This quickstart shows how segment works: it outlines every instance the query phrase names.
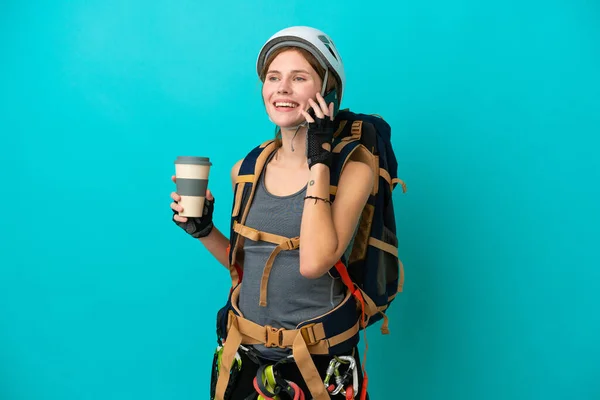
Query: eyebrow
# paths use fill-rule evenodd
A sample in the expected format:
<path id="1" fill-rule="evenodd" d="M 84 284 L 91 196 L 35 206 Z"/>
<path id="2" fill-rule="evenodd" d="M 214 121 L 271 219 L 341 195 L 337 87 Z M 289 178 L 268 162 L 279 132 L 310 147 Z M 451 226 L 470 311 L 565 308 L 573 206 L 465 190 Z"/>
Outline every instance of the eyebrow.
<path id="1" fill-rule="evenodd" d="M 307 70 L 292 70 L 291 73 L 303 73 L 310 74 Z M 266 73 L 277 73 L 281 74 L 281 72 L 277 70 L 270 70 Z"/>

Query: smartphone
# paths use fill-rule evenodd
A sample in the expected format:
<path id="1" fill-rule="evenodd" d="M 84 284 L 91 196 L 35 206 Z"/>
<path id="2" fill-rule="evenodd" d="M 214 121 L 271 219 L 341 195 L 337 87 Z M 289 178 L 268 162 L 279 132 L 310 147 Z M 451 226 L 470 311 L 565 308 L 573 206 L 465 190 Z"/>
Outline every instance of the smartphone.
<path id="1" fill-rule="evenodd" d="M 339 110 L 339 100 L 337 96 L 337 92 L 334 88 L 332 90 L 323 96 L 326 103 L 328 106 L 331 102 L 332 103 L 334 104 L 333 117 L 335 118 Z"/>

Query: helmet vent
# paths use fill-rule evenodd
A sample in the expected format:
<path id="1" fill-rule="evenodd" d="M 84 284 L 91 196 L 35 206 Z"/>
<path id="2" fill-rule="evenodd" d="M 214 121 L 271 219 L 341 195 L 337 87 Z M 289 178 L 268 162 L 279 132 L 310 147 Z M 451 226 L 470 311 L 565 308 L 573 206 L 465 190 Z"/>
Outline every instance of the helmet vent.
<path id="1" fill-rule="evenodd" d="M 335 53 L 332 48 L 333 47 L 334 47 L 333 43 L 325 36 L 323 35 L 319 35 L 318 38 L 322 41 L 329 51 L 334 58 L 338 61 L 339 61 Z"/>

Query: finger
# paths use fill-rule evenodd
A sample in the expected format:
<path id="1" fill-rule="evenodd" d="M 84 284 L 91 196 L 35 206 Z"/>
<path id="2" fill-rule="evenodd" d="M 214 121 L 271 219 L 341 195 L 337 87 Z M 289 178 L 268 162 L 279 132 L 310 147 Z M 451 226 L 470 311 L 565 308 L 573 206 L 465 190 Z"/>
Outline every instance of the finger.
<path id="1" fill-rule="evenodd" d="M 329 112 L 330 120 L 333 121 L 334 119 L 334 105 L 332 101 L 329 105 Z"/>
<path id="2" fill-rule="evenodd" d="M 313 110 L 316 117 L 320 119 L 324 118 L 325 115 L 322 109 L 321 105 L 314 100 L 313 99 L 309 99 L 309 103 L 311 106 Z"/>
<path id="3" fill-rule="evenodd" d="M 316 117 L 320 118 L 320 119 L 324 118 L 324 115 L 322 111 L 320 106 L 312 99 L 308 99 L 309 103 L 313 109 L 315 113 Z"/>
<path id="4" fill-rule="evenodd" d="M 173 202 L 170 205 L 170 206 L 174 211 L 178 212 L 182 212 L 183 210 L 182 206 L 177 203 Z"/>
<path id="5" fill-rule="evenodd" d="M 181 200 L 181 196 L 175 192 L 171 192 L 171 198 L 175 201 L 179 202 Z"/>
<path id="6" fill-rule="evenodd" d="M 317 99 L 320 107 L 324 115 L 329 115 L 333 114 L 329 112 L 329 107 L 328 107 L 326 102 L 322 95 L 319 93 L 317 93 Z"/>
<path id="7" fill-rule="evenodd" d="M 173 175 L 172 174 L 171 179 L 175 184 L 176 182 L 176 177 L 177 176 Z"/>
<path id="8" fill-rule="evenodd" d="M 207 188 L 206 195 L 206 199 L 213 202 L 214 198 L 211 191 L 208 189 Z"/>
<path id="9" fill-rule="evenodd" d="M 308 113 L 308 112 L 304 110 L 300 110 L 303 116 L 305 117 L 306 121 L 310 123 L 314 123 L 315 121 Z"/>
<path id="10" fill-rule="evenodd" d="M 174 215 L 173 219 L 178 222 L 186 223 L 188 220 L 188 218 L 186 217 L 182 217 L 178 215 Z"/>

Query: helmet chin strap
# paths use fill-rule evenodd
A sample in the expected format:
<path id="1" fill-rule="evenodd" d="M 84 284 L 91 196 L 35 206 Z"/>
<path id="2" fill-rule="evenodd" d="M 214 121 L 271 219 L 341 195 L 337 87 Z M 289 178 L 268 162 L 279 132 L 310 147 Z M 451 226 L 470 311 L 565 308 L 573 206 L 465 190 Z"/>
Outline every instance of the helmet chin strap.
<path id="1" fill-rule="evenodd" d="M 291 143 L 291 151 L 294 152 L 295 150 L 293 144 L 295 138 L 298 132 L 301 127 L 308 124 L 305 120 L 305 123 L 302 124 L 297 126 L 293 137 Z"/>

